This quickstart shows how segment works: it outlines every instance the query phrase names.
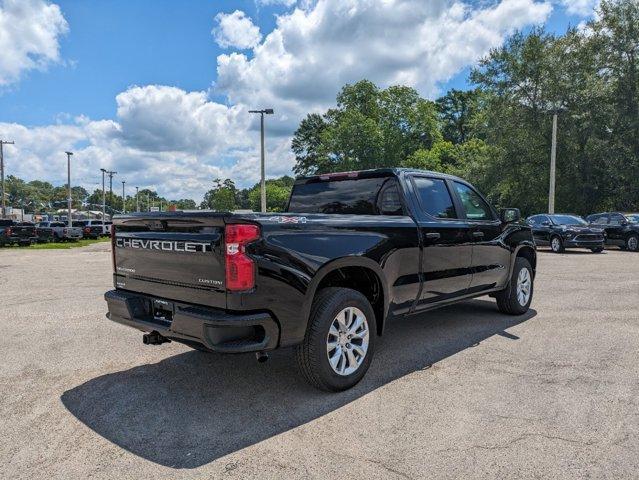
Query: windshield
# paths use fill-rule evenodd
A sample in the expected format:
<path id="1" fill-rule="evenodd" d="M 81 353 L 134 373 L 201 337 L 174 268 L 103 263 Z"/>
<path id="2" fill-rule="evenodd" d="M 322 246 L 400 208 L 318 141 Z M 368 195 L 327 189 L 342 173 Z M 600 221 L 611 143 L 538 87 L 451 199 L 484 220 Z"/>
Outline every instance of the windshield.
<path id="1" fill-rule="evenodd" d="M 551 217 L 554 224 L 559 225 L 589 225 L 583 218 L 577 216 L 571 215 L 553 215 Z"/>
<path id="2" fill-rule="evenodd" d="M 625 214 L 625 216 L 628 222 L 633 223 L 639 223 L 639 213 L 634 213 L 632 214 Z"/>

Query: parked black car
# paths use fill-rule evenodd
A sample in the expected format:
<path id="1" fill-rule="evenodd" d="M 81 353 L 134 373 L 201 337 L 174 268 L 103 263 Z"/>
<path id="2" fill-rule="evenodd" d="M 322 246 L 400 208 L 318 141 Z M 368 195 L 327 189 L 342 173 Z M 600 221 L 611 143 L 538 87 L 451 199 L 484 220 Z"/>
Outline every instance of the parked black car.
<path id="1" fill-rule="evenodd" d="M 606 245 L 617 246 L 622 249 L 635 252 L 639 251 L 639 213 L 608 212 L 589 215 L 587 219 L 592 225 L 604 229 L 605 233 L 605 241 Z"/>
<path id="2" fill-rule="evenodd" d="M 541 246 L 550 246 L 553 252 L 558 253 L 562 252 L 567 248 L 586 248 L 597 254 L 604 250 L 604 234 L 602 229 L 590 226 L 584 219 L 576 215 L 568 214 L 538 214 L 530 217 L 527 220 L 532 229 L 536 245 Z"/>
<path id="3" fill-rule="evenodd" d="M 256 352 L 260 360 L 267 358 L 266 351 L 294 345 L 301 373 L 316 388 L 335 391 L 350 388 L 363 377 L 373 357 L 377 337 L 391 318 L 408 316 L 465 299 L 487 295 L 495 296 L 500 312 L 517 315 L 527 312 L 532 301 L 536 256 L 531 229 L 521 220 L 518 209 L 505 209 L 498 214 L 475 188 L 460 178 L 429 172 L 402 169 L 383 169 L 308 177 L 295 181 L 286 213 L 170 212 L 133 213 L 115 217 L 113 235 L 113 289 L 105 294 L 109 319 L 145 332 L 144 344 L 159 344 L 173 339 L 199 350 L 229 353 Z"/>
<path id="4" fill-rule="evenodd" d="M 72 223 L 73 227 L 78 227 L 82 229 L 83 237 L 86 238 L 97 239 L 103 235 L 103 226 L 101 222 L 89 220 L 83 220 L 81 221 L 73 221 Z"/>
<path id="5" fill-rule="evenodd" d="M 23 246 L 32 244 L 36 242 L 37 238 L 34 224 L 26 222 L 17 222 L 12 220 L 0 219 L 0 246 L 19 244 Z"/>

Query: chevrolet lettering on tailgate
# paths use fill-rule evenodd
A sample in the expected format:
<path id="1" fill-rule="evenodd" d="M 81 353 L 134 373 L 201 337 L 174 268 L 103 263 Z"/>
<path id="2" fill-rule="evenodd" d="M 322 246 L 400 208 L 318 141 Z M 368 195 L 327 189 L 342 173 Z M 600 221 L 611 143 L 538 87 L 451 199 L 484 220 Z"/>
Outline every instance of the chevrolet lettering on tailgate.
<path id="1" fill-rule="evenodd" d="M 191 253 L 211 251 L 211 245 L 207 243 L 184 241 L 147 240 L 143 239 L 127 238 L 117 238 L 115 243 L 117 248 L 127 248 L 153 250 L 181 252 Z"/>

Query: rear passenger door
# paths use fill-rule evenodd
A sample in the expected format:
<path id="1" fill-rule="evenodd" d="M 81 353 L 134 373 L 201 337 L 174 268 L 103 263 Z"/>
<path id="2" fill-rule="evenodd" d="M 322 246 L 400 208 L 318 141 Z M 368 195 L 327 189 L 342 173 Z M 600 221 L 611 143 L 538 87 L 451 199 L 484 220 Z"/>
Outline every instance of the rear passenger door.
<path id="1" fill-rule="evenodd" d="M 413 209 L 422 241 L 421 278 L 421 290 L 413 309 L 418 310 L 464 295 L 469 287 L 472 277 L 471 265 L 472 245 L 470 235 L 470 227 L 464 219 L 460 218 L 459 207 L 455 203 L 448 180 L 432 176 L 412 175 L 409 180 L 413 190 Z"/>
<path id="2" fill-rule="evenodd" d="M 624 224 L 626 220 L 624 216 L 620 214 L 611 213 L 609 216 L 609 222 L 606 229 L 607 235 L 607 239 L 612 245 L 623 246 L 625 245 L 625 239 Z"/>
<path id="3" fill-rule="evenodd" d="M 462 212 L 468 223 L 473 246 L 471 267 L 473 271 L 473 275 L 469 291 L 471 293 L 494 289 L 505 284 L 508 277 L 511 255 L 510 249 L 504 243 L 501 238 L 502 230 L 502 223 L 497 214 L 484 198 L 471 185 L 458 181 L 451 181 L 462 208 Z"/>

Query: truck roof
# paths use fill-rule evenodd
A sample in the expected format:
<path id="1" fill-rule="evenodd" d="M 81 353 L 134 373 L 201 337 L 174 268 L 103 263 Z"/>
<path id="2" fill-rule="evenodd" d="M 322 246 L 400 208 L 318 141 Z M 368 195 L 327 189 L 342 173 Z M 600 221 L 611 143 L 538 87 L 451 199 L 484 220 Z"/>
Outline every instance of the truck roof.
<path id="1" fill-rule="evenodd" d="M 415 173 L 426 174 L 440 178 L 445 178 L 455 180 L 464 180 L 456 176 L 439 172 L 400 167 L 392 168 L 381 168 L 364 170 L 328 173 L 299 177 L 295 179 L 295 184 L 300 184 L 317 181 L 324 181 L 333 178 L 371 178 L 389 176 L 398 176 L 403 173 Z"/>

